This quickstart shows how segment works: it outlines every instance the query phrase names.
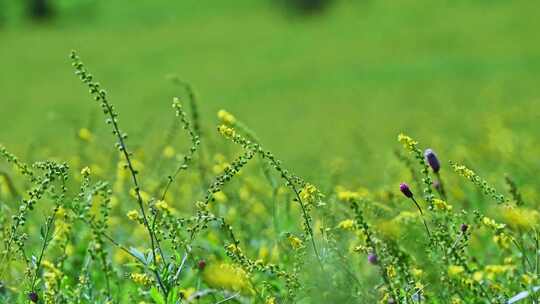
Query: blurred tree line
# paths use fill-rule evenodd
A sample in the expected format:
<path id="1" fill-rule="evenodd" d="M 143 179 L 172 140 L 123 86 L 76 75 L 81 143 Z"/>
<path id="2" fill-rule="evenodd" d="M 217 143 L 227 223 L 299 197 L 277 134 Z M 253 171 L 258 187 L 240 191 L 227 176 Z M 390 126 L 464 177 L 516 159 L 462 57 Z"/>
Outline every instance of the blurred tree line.
<path id="1" fill-rule="evenodd" d="M 39 21 L 45 21 L 54 17 L 57 11 L 55 10 L 58 0 L 23 0 L 18 4 L 9 3 L 10 0 L 0 0 L 0 26 L 4 24 L 8 18 L 9 13 L 24 16 L 30 20 Z M 325 11 L 335 0 L 270 0 L 276 5 L 281 7 L 288 13 L 294 15 L 313 15 Z M 91 6 L 97 5 L 96 1 L 85 1 Z M 12 9 L 8 4 L 18 7 L 16 9 Z"/>

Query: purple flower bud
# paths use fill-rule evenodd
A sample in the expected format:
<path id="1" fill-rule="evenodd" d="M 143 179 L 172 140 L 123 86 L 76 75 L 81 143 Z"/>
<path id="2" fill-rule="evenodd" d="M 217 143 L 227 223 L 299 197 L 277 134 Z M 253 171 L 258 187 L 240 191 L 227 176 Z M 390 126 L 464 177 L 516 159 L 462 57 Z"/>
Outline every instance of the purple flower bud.
<path id="1" fill-rule="evenodd" d="M 37 303 L 38 301 L 38 296 L 36 292 L 30 292 L 28 295 L 28 299 L 34 303 Z"/>
<path id="2" fill-rule="evenodd" d="M 432 149 L 426 149 L 424 153 L 425 159 L 435 173 L 437 173 L 440 169 L 440 164 L 438 159 L 436 155 Z"/>
<path id="3" fill-rule="evenodd" d="M 465 233 L 468 229 L 468 225 L 464 223 L 462 225 L 461 223 L 460 230 L 463 232 L 461 233 Z"/>
<path id="4" fill-rule="evenodd" d="M 367 258 L 369 263 L 375 265 L 378 263 L 378 258 L 376 254 L 372 253 L 370 253 L 369 255 L 368 253 L 368 258 Z"/>
<path id="5" fill-rule="evenodd" d="M 406 197 L 411 198 L 413 197 L 413 193 L 411 191 L 409 187 L 406 183 L 401 183 L 400 186 L 400 190 Z"/>

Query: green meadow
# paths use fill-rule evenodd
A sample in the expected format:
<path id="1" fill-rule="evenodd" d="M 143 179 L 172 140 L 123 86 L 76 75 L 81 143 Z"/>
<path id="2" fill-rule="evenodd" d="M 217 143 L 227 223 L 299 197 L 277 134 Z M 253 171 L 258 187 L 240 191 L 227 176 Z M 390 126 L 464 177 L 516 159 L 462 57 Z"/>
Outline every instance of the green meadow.
<path id="1" fill-rule="evenodd" d="M 493 1 L 334 0 L 324 10 L 301 15 L 276 0 L 216 0 L 53 1 L 53 14 L 45 20 L 30 20 L 24 2 L 0 0 L 0 229 L 3 241 L 0 253 L 0 303 L 266 303 L 537 303 L 540 283 L 539 185 L 540 145 L 540 11 L 535 0 Z M 423 153 L 432 147 L 441 170 Z M 189 83 L 195 94 L 195 101 L 186 89 L 173 80 Z"/>

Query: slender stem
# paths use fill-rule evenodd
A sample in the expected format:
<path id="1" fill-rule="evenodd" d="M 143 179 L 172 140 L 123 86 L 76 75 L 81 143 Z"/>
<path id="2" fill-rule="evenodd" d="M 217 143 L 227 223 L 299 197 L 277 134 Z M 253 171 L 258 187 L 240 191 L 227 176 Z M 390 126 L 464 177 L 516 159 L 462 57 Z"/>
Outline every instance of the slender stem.
<path id="1" fill-rule="evenodd" d="M 427 233 L 430 240 L 432 240 L 432 237 L 429 229 L 424 217 L 424 213 L 423 213 L 422 209 L 418 203 L 413 196 L 412 198 L 411 196 L 411 200 L 413 201 L 420 213 L 421 217 L 423 223 Z"/>
<path id="2" fill-rule="evenodd" d="M 111 105 L 108 102 L 104 101 L 104 104 L 111 119 L 112 125 L 116 135 L 119 141 L 120 149 L 122 152 L 127 163 L 132 179 L 133 183 L 135 187 L 135 191 L 138 203 L 142 216 L 144 224 L 147 229 L 151 242 L 152 254 L 155 255 L 156 250 L 155 239 L 155 235 L 153 230 L 148 221 L 144 206 L 143 200 L 140 192 L 140 188 L 138 180 L 136 171 L 134 168 L 122 135 L 117 124 L 113 109 Z M 154 269 L 154 273 L 159 284 L 165 295 L 167 295 L 168 291 L 163 284 L 160 276 L 158 271 Z M 157 268 L 157 263 L 155 258 L 153 258 L 153 263 Z"/>
<path id="3" fill-rule="evenodd" d="M 440 174 L 441 173 L 437 172 L 435 174 L 439 183 L 439 188 L 437 190 L 439 193 L 442 199 L 445 201 L 447 200 L 446 194 L 443 182 L 440 176 Z"/>

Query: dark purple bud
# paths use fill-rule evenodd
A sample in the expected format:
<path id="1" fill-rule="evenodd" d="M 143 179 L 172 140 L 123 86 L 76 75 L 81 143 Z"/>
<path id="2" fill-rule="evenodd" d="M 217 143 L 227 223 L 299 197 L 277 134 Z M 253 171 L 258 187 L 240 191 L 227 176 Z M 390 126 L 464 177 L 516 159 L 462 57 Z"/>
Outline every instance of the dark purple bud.
<path id="1" fill-rule="evenodd" d="M 369 255 L 368 253 L 368 258 L 367 258 L 369 263 L 375 265 L 378 263 L 378 258 L 376 254 L 372 253 L 370 253 Z"/>
<path id="2" fill-rule="evenodd" d="M 433 150 L 429 149 L 426 149 L 424 153 L 425 159 L 435 173 L 437 173 L 440 169 L 440 164 L 438 159 L 436 155 Z"/>
<path id="3" fill-rule="evenodd" d="M 38 301 L 38 296 L 36 292 L 30 292 L 28 295 L 28 299 L 34 303 L 37 303 Z"/>
<path id="4" fill-rule="evenodd" d="M 201 271 L 205 269 L 206 265 L 206 261 L 204 259 L 200 259 L 202 260 L 199 260 L 197 265 L 199 270 L 201 270 Z"/>
<path id="5" fill-rule="evenodd" d="M 406 197 L 411 198 L 413 197 L 413 193 L 411 191 L 409 187 L 406 183 L 401 183 L 400 186 L 400 190 Z"/>
<path id="6" fill-rule="evenodd" d="M 461 223 L 460 229 L 464 234 L 468 229 L 468 225 L 464 223 L 462 225 Z"/>

